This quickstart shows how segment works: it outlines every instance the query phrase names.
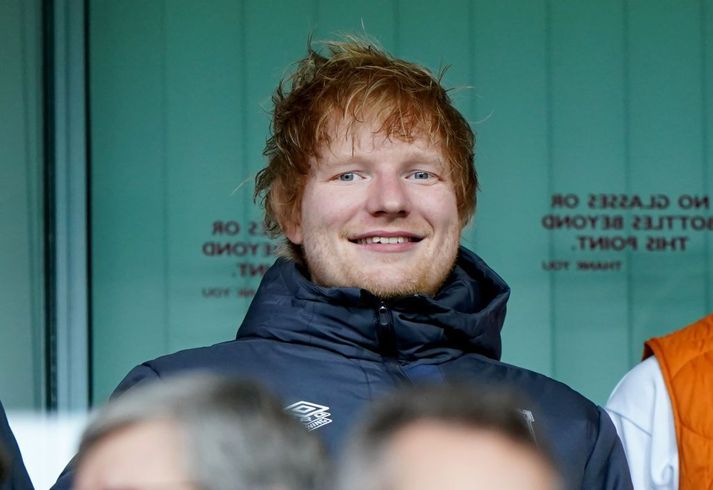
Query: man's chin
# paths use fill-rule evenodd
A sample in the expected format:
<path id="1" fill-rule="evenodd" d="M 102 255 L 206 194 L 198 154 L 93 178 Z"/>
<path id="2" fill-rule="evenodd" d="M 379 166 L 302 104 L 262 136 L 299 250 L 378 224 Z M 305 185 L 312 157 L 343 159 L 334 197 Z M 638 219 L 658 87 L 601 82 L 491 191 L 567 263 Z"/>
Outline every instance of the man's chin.
<path id="1" fill-rule="evenodd" d="M 359 287 L 368 291 L 376 297 L 384 299 L 390 299 L 418 294 L 431 295 L 435 295 L 440 288 L 442 281 L 436 283 L 432 280 L 428 281 L 423 278 L 411 278 L 407 280 L 388 280 L 368 279 L 360 282 Z"/>
<path id="2" fill-rule="evenodd" d="M 447 278 L 455 262 L 455 252 L 452 259 L 442 254 L 436 257 L 425 257 L 407 261 L 395 254 L 387 257 L 389 261 L 377 260 L 373 258 L 355 257 L 349 256 L 343 260 L 323 260 L 324 254 L 313 254 L 317 260 L 311 260 L 307 253 L 307 263 L 311 278 L 315 283 L 328 287 L 361 288 L 380 298 L 387 299 L 409 296 L 416 294 L 435 296 Z"/>
<path id="3" fill-rule="evenodd" d="M 373 295 L 378 298 L 385 300 L 389 300 L 398 298 L 402 298 L 410 296 L 417 294 L 422 294 L 431 295 L 431 293 L 427 293 L 420 291 L 415 288 L 411 289 L 378 288 L 362 288 L 368 291 Z"/>

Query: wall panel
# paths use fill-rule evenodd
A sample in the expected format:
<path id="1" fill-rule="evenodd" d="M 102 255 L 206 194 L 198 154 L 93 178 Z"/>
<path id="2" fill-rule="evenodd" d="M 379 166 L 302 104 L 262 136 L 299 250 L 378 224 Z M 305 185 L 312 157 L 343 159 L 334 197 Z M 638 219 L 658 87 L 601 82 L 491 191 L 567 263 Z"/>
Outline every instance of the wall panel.
<path id="1" fill-rule="evenodd" d="M 552 217 L 592 217 L 600 221 L 594 229 L 549 229 L 550 261 L 567 264 L 567 269 L 551 270 L 551 292 L 553 339 L 553 375 L 572 385 L 580 387 L 588 395 L 600 400 L 604 399 L 628 365 L 628 315 L 627 308 L 628 282 L 626 257 L 617 252 L 593 253 L 578 246 L 578 237 L 595 235 L 618 236 L 622 231 L 609 229 L 604 221 L 606 214 L 586 206 L 587 195 L 601 193 L 627 193 L 628 182 L 625 135 L 624 30 L 622 1 L 611 0 L 604 3 L 552 1 L 549 6 L 549 112 L 551 177 L 548 215 Z M 616 271 L 592 272 L 578 267 L 591 261 L 618 263 Z M 577 196 L 580 204 L 573 208 L 553 203 L 557 196 Z M 603 366 L 601 360 L 602 352 L 611 353 L 611 361 Z"/>
<path id="2" fill-rule="evenodd" d="M 398 21 L 396 16 L 400 11 L 400 2 L 396 0 L 369 0 L 358 2 L 353 2 L 346 0 L 313 0 L 314 7 L 313 32 L 313 39 L 318 40 L 335 39 L 344 34 L 353 35 L 366 35 L 375 39 L 383 46 L 390 50 L 398 49 Z"/>
<path id="3" fill-rule="evenodd" d="M 168 255 L 166 210 L 167 144 L 165 13 L 163 2 L 125 1 L 92 2 L 90 6 L 90 88 L 92 153 L 91 181 L 92 231 L 92 352 L 94 400 L 103 400 L 137 359 L 152 358 L 167 351 L 170 326 L 167 321 L 167 298 L 169 291 L 167 263 Z"/>
<path id="4" fill-rule="evenodd" d="M 41 408 L 45 402 L 44 321 L 43 202 L 42 182 L 43 162 L 42 133 L 41 28 L 40 5 L 37 1 L 0 0 L 0 130 L 0 398 L 5 406 L 14 409 Z"/>
<path id="5" fill-rule="evenodd" d="M 398 56 L 408 60 L 425 65 L 435 73 L 445 69 L 444 85 L 450 89 L 449 94 L 458 108 L 470 122 L 474 122 L 473 100 L 476 96 L 476 90 L 471 84 L 474 63 L 472 21 L 472 6 L 470 0 L 451 1 L 448 9 L 433 9 L 432 2 L 425 0 L 416 0 L 407 2 L 400 2 L 398 21 L 395 26 L 398 32 L 399 46 Z M 448 42 L 433 42 L 434 39 L 442 39 Z"/>
<path id="6" fill-rule="evenodd" d="M 230 289 L 229 296 L 236 296 L 235 290 L 250 281 L 232 276 L 236 271 L 234 258 L 211 255 L 210 244 L 232 243 L 242 237 L 242 229 L 236 234 L 221 233 L 219 223 L 242 222 L 249 192 L 233 192 L 250 173 L 250 163 L 243 160 L 245 140 L 242 113 L 258 111 L 243 106 L 243 83 L 240 55 L 243 51 L 242 10 L 239 2 L 212 2 L 172 1 L 166 3 L 166 80 L 165 85 L 166 177 L 163 183 L 166 202 L 167 286 L 166 324 L 170 325 L 167 350 L 172 351 L 204 343 L 206 339 L 230 338 L 236 332 L 239 313 L 244 305 L 220 297 L 208 302 L 203 295 L 211 291 Z"/>
<path id="7" fill-rule="evenodd" d="M 261 212 L 252 204 L 253 178 L 263 164 L 262 152 L 269 125 L 270 98 L 276 84 L 304 52 L 309 34 L 316 40 L 365 31 L 395 53 L 433 69 L 452 64 L 445 78 L 456 102 L 477 131 L 477 165 L 481 179 L 478 212 L 462 239 L 511 284 L 513 292 L 503 336 L 504 360 L 552 375 L 602 403 L 615 382 L 639 357 L 643 339 L 687 324 L 711 309 L 711 232 L 649 231 L 633 229 L 634 217 L 682 213 L 672 205 L 666 210 L 612 209 L 589 204 L 590 195 L 663 195 L 674 201 L 682 194 L 707 196 L 712 186 L 713 122 L 713 8 L 707 0 L 606 0 L 602 2 L 551 0 L 499 2 L 491 0 L 413 1 L 366 2 L 281 0 L 277 2 L 94 0 L 90 2 L 91 68 L 94 346 L 95 400 L 101 401 L 130 367 L 145 359 L 185 347 L 232 339 L 264 269 L 274 258 L 274 249 L 260 228 Z M 620 227 L 550 228 L 542 221 L 549 215 L 622 219 Z M 647 237 L 686 237 L 686 250 L 646 251 Z M 635 236 L 637 247 L 605 247 L 613 238 Z M 619 264 L 597 271 L 579 269 L 578 263 Z M 576 197 L 576 206 L 554 204 L 556 195 Z"/>
<path id="8" fill-rule="evenodd" d="M 663 193 L 671 197 L 671 204 L 653 216 L 692 215 L 699 213 L 682 209 L 676 204 L 680 195 L 703 195 L 706 190 L 703 180 L 703 159 L 701 59 L 702 42 L 698 2 L 628 1 L 628 84 L 629 137 L 631 192 L 645 195 Z M 685 253 L 671 248 L 679 243 L 666 244 L 666 251 L 633 253 L 631 263 L 631 295 L 629 305 L 632 312 L 632 357 L 641 355 L 641 343 L 644 339 L 670 331 L 706 314 L 704 295 L 707 273 L 702 266 L 706 252 L 703 233 L 694 232 L 686 233 L 678 226 L 646 234 L 671 240 L 680 237 L 688 237 Z M 710 210 L 702 209 L 702 213 L 710 215 Z"/>
<path id="9" fill-rule="evenodd" d="M 477 251 L 513 288 L 506 325 L 503 334 L 503 359 L 546 373 L 551 373 L 551 343 L 550 276 L 539 266 L 549 250 L 548 236 L 539 230 L 539 217 L 545 213 L 551 173 L 548 160 L 547 68 L 546 61 L 546 12 L 544 2 L 521 1 L 507 2 L 475 1 L 473 8 L 474 75 L 472 82 L 477 100 L 476 127 L 478 135 L 477 163 L 482 189 L 474 222 L 462 242 Z"/>

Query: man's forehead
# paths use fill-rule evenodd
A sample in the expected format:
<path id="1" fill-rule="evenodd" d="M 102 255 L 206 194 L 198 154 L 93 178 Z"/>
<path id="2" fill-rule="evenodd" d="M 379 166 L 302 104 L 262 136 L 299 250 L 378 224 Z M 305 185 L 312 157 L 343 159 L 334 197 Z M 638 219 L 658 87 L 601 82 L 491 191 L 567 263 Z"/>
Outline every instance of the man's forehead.
<path id="1" fill-rule="evenodd" d="M 410 128 L 406 126 L 397 131 L 392 128 L 386 127 L 378 117 L 368 118 L 362 121 L 351 118 L 345 118 L 337 119 L 332 117 L 316 150 L 315 160 L 320 163 L 336 158 L 355 157 L 372 152 L 379 148 L 388 148 L 397 143 L 414 157 L 428 157 L 432 159 L 437 159 L 441 163 L 445 163 L 443 147 L 440 137 L 428 132 L 423 128 L 416 126 Z"/>

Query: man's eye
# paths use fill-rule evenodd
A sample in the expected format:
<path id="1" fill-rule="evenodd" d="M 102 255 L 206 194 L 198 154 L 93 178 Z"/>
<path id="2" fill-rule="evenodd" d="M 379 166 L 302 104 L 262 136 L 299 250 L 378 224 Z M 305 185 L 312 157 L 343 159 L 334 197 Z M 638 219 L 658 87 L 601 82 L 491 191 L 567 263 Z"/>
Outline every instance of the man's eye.
<path id="1" fill-rule="evenodd" d="M 356 180 L 357 176 L 354 172 L 346 172 L 344 173 L 343 173 L 338 176 L 338 180 L 344 182 L 350 182 Z"/>
<path id="2" fill-rule="evenodd" d="M 418 180 L 427 180 L 433 177 L 433 176 L 430 172 L 422 171 L 416 171 L 411 174 L 411 178 Z"/>

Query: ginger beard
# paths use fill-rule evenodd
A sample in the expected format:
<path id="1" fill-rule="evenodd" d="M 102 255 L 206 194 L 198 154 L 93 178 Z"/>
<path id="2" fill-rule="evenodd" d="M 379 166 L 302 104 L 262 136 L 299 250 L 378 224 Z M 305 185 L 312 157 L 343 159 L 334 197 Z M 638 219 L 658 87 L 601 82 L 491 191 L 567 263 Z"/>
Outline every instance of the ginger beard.
<path id="1" fill-rule="evenodd" d="M 363 288 L 380 297 L 387 298 L 418 293 L 435 295 L 452 270 L 458 253 L 461 225 L 453 183 L 442 150 L 422 137 L 405 140 L 380 134 L 375 123 L 366 122 L 351 126 L 351 131 L 341 130 L 328 147 L 321 150 L 319 158 L 313 158 L 303 193 L 298 223 L 289 223 L 284 232 L 290 241 L 301 246 L 311 279 L 321 286 Z"/>

